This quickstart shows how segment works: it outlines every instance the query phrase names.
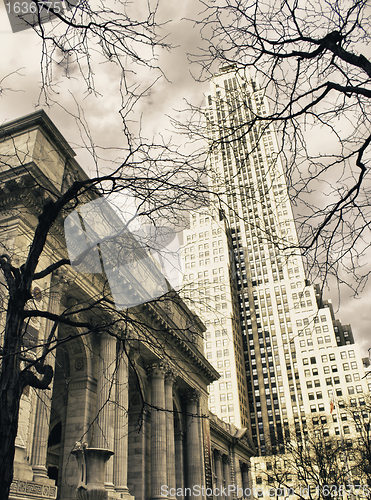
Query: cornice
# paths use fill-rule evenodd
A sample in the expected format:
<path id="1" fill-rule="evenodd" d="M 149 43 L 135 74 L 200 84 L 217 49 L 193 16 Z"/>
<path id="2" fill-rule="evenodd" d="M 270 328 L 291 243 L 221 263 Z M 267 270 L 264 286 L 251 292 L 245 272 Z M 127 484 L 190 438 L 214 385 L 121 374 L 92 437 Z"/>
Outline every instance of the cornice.
<path id="1" fill-rule="evenodd" d="M 58 150 L 67 158 L 72 159 L 76 154 L 67 141 L 48 116 L 43 109 L 24 116 L 15 120 L 8 122 L 0 127 L 0 140 L 4 140 L 15 135 L 18 135 L 26 131 L 29 132 L 38 128 L 42 129 L 44 133 L 51 141 L 56 148 Z"/>
<path id="2" fill-rule="evenodd" d="M 190 339 L 182 338 L 180 334 L 170 327 L 163 317 L 159 313 L 151 303 L 147 303 L 142 305 L 140 309 L 144 309 L 153 323 L 156 323 L 156 328 L 171 336 L 171 337 L 175 344 L 188 359 L 201 370 L 211 382 L 220 378 L 220 375 L 216 369 L 210 364 L 199 350 L 194 346 L 190 344 L 191 340 Z M 139 315 L 143 311 L 138 311 Z"/>

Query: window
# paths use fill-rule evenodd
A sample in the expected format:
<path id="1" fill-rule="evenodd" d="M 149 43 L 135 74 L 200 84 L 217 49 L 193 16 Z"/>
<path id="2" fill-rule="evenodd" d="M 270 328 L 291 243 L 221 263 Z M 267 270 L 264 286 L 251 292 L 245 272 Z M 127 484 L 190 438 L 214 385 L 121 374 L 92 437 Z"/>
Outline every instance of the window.
<path id="1" fill-rule="evenodd" d="M 339 354 L 341 355 L 341 359 L 346 359 L 347 357 L 347 353 L 344 351 L 343 351 Z"/>
<path id="2" fill-rule="evenodd" d="M 351 368 L 352 370 L 356 370 L 357 368 L 357 364 L 354 360 L 352 363 L 351 361 Z"/>
<path id="3" fill-rule="evenodd" d="M 324 366 L 323 369 L 325 374 L 331 373 L 330 372 L 330 367 L 328 366 Z"/>
<path id="4" fill-rule="evenodd" d="M 343 367 L 344 371 L 348 371 L 349 369 L 349 363 L 343 363 Z"/>

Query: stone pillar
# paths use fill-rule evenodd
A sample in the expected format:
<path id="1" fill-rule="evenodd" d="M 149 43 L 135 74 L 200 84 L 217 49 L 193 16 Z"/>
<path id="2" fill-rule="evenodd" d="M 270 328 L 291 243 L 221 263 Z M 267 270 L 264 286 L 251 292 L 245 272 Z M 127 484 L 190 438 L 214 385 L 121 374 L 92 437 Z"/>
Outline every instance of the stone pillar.
<path id="1" fill-rule="evenodd" d="M 186 486 L 192 489 L 194 485 L 201 485 L 203 472 L 201 466 L 201 455 L 203 451 L 202 443 L 200 441 L 200 420 L 198 408 L 199 406 L 199 393 L 195 390 L 187 390 L 184 396 L 186 405 L 186 431 L 187 461 L 186 468 L 188 472 L 188 482 Z M 200 500 L 195 497 L 191 495 L 189 500 Z"/>
<path id="2" fill-rule="evenodd" d="M 183 447 L 183 438 L 184 436 L 182 431 L 178 430 L 175 435 L 175 442 L 176 464 L 176 485 L 177 489 L 181 487 L 181 491 L 184 491 L 184 463 L 183 452 L 184 454 Z M 178 496 L 176 500 L 183 500 L 183 496 Z"/>
<path id="3" fill-rule="evenodd" d="M 218 498 L 222 498 L 221 491 L 222 486 L 223 488 L 223 479 L 222 462 L 222 458 L 221 453 L 219 450 L 215 450 L 214 453 L 215 466 L 216 482 L 216 487 L 218 488 L 219 492 Z"/>
<path id="4" fill-rule="evenodd" d="M 241 491 L 243 488 L 242 477 L 241 466 L 241 462 L 236 457 L 236 455 L 234 455 L 234 469 L 235 483 L 237 491 L 238 493 L 240 488 Z M 241 496 L 243 495 L 237 495 L 237 497 Z"/>
<path id="5" fill-rule="evenodd" d="M 228 488 L 231 484 L 231 478 L 230 461 L 230 457 L 226 455 L 223 455 L 222 460 L 223 466 L 224 486 L 226 488 L 227 494 L 226 498 L 229 499 L 231 495 L 228 495 Z"/>
<path id="6" fill-rule="evenodd" d="M 114 474 L 114 479 L 115 489 L 121 498 L 128 496 L 129 492 L 127 484 L 128 458 L 128 423 L 129 387 L 128 364 L 127 352 L 121 347 L 117 353 L 116 389 L 115 427 L 115 454 L 113 458 Z"/>
<path id="7" fill-rule="evenodd" d="M 102 332 L 100 340 L 100 350 L 97 391 L 97 416 L 95 430 L 95 447 L 112 451 L 114 450 L 115 402 L 116 393 L 115 380 L 116 356 L 116 339 L 107 332 Z M 113 460 L 109 460 L 107 464 L 105 476 L 106 487 L 109 491 L 114 489 L 113 480 Z"/>
<path id="8" fill-rule="evenodd" d="M 165 379 L 165 397 L 166 419 L 166 440 L 167 444 L 166 449 L 167 482 L 169 489 L 176 489 L 176 475 L 175 471 L 176 467 L 175 460 L 175 448 L 174 425 L 173 398 L 173 385 L 175 381 L 175 376 L 173 372 L 167 371 Z M 168 498 L 175 499 L 175 496 L 171 497 L 170 494 Z"/>
<path id="9" fill-rule="evenodd" d="M 152 364 L 150 368 L 151 384 L 151 475 L 151 500 L 167 498 L 165 495 L 161 494 L 161 487 L 167 484 L 167 473 L 166 460 L 167 456 L 166 447 L 166 436 L 167 438 L 166 425 L 165 398 L 165 365 L 160 362 Z"/>
<path id="10" fill-rule="evenodd" d="M 31 463 L 33 472 L 34 480 L 44 482 L 49 480 L 46 467 L 51 406 L 51 398 L 53 382 L 49 385 L 50 391 L 40 390 L 36 390 L 37 396 L 35 420 L 33 444 L 32 448 Z M 52 279 L 50 287 L 51 290 L 47 310 L 52 313 L 59 314 L 60 304 L 61 297 L 65 287 L 65 281 L 60 273 L 54 273 Z M 45 320 L 44 336 L 40 335 L 42 330 L 39 331 L 39 341 L 47 340 L 52 331 L 54 322 L 50 320 Z M 45 362 L 54 368 L 55 362 L 55 355 L 50 353 L 46 357 Z M 56 329 L 54 337 L 58 334 Z"/>

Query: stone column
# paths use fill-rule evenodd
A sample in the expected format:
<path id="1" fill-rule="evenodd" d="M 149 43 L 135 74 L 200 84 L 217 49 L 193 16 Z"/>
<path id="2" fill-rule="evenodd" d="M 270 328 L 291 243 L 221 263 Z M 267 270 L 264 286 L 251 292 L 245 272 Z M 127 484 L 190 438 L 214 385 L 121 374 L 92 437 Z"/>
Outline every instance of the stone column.
<path id="1" fill-rule="evenodd" d="M 51 406 L 51 398 L 53 382 L 49 385 L 50 391 L 40 390 L 36 390 L 37 396 L 35 420 L 33 444 L 32 449 L 31 462 L 34 478 L 34 480 L 44 482 L 49 480 L 48 478 L 46 466 L 48 443 Z M 50 287 L 51 290 L 47 310 L 52 313 L 59 314 L 60 304 L 61 297 L 66 286 L 65 281 L 60 273 L 54 273 L 52 279 Z M 44 336 L 41 335 L 42 330 L 39 331 L 39 341 L 47 340 L 52 331 L 54 322 L 50 320 L 45 320 Z M 54 368 L 55 362 L 55 353 L 46 355 L 45 362 Z M 58 335 L 56 329 L 54 336 Z"/>
<path id="2" fill-rule="evenodd" d="M 178 430 L 175 435 L 175 442 L 176 464 L 176 487 L 181 489 L 181 491 L 184 491 L 184 470 L 183 447 L 183 432 L 180 430 Z M 177 499 L 179 500 L 183 500 L 183 496 L 178 496 Z"/>
<path id="3" fill-rule="evenodd" d="M 238 489 L 242 489 L 243 487 L 242 478 L 241 467 L 241 463 L 239 459 L 237 458 L 235 452 L 234 454 L 234 458 L 233 463 L 234 473 L 235 483 L 238 493 Z M 237 497 L 239 496 L 238 494 Z"/>
<path id="4" fill-rule="evenodd" d="M 202 444 L 200 441 L 200 420 L 198 408 L 199 402 L 199 393 L 195 390 L 187 390 L 184 396 L 186 405 L 186 435 L 187 457 L 187 462 L 186 466 L 188 473 L 188 483 L 186 486 L 192 489 L 194 485 L 198 486 L 202 484 L 202 476 L 203 472 L 201 466 L 201 455 L 203 451 Z M 189 498 L 192 500 L 197 499 L 192 494 Z"/>
<path id="5" fill-rule="evenodd" d="M 166 498 L 161 492 L 161 487 L 167 484 L 167 473 L 166 460 L 167 456 L 166 447 L 166 436 L 167 438 L 166 425 L 165 398 L 165 366 L 162 362 L 152 363 L 150 368 L 151 384 L 151 475 L 151 500 Z"/>
<path id="6" fill-rule="evenodd" d="M 219 450 L 215 450 L 214 453 L 215 466 L 216 482 L 216 486 L 219 490 L 219 493 L 218 498 L 222 498 L 221 491 L 222 486 L 223 488 L 223 481 L 222 462 L 222 458 L 221 453 Z"/>
<path id="7" fill-rule="evenodd" d="M 175 462 L 175 448 L 174 425 L 173 398 L 173 385 L 175 381 L 175 374 L 168 370 L 165 377 L 165 397 L 166 419 L 166 440 L 167 444 L 166 449 L 167 482 L 169 489 L 176 489 L 176 475 L 175 471 L 176 467 Z M 168 498 L 175 499 L 175 496 L 171 497 L 170 494 Z"/>
<path id="8" fill-rule="evenodd" d="M 229 499 L 231 495 L 228 495 L 228 488 L 231 484 L 231 480 L 230 461 L 230 457 L 226 455 L 223 455 L 222 460 L 223 466 L 224 486 L 225 487 L 227 492 L 227 497 L 225 498 Z"/>
<path id="9" fill-rule="evenodd" d="M 121 347 L 117 353 L 116 389 L 115 427 L 115 446 L 114 448 L 115 454 L 113 458 L 114 470 L 114 479 L 115 489 L 119 494 L 121 499 L 128 496 L 129 492 L 127 485 L 128 457 L 128 423 L 129 387 L 128 364 L 127 352 Z"/>
<path id="10" fill-rule="evenodd" d="M 116 339 L 107 332 L 102 332 L 100 340 L 100 352 L 97 391 L 97 417 L 95 429 L 95 447 L 112 451 L 114 450 L 115 403 L 116 392 L 115 381 L 116 355 Z M 106 484 L 106 488 L 110 490 L 114 490 L 113 481 L 113 460 L 109 460 L 107 464 L 105 478 Z"/>

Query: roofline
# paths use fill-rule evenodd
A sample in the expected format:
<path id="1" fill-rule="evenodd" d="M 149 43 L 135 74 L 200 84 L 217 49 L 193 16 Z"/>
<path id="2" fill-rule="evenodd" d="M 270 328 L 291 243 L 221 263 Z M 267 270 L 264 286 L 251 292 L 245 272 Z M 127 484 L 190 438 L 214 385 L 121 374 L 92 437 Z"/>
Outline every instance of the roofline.
<path id="1" fill-rule="evenodd" d="M 68 159 L 75 158 L 76 154 L 67 141 L 43 109 L 41 109 L 6 123 L 0 126 L 0 141 L 5 139 L 10 136 L 21 133 L 26 130 L 30 130 L 33 128 L 40 127 L 46 135 L 50 138 L 57 149 L 61 150 Z"/>

